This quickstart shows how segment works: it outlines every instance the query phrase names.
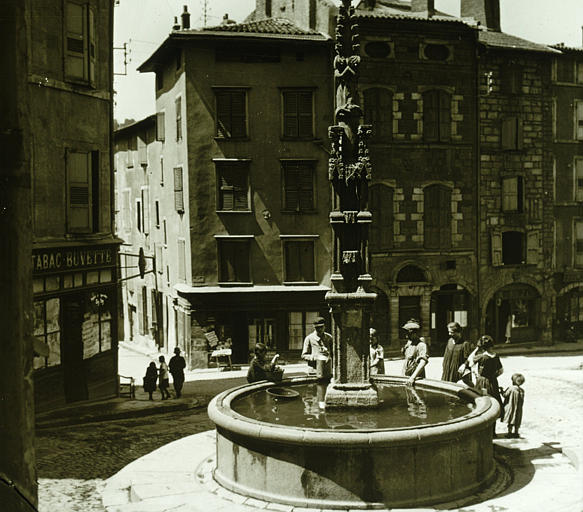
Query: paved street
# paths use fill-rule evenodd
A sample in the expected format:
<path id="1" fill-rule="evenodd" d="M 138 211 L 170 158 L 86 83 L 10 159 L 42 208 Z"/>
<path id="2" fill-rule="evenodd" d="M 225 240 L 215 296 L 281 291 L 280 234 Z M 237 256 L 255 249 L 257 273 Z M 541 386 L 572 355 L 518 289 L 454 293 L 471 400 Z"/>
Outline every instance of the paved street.
<path id="1" fill-rule="evenodd" d="M 98 493 L 103 481 L 134 460 L 174 440 L 213 428 L 204 408 L 129 419 L 40 430 L 37 434 L 37 451 L 40 505 L 41 512 L 65 511 L 104 511 Z M 583 454 L 583 354 L 554 356 L 512 356 L 503 358 L 505 371 L 500 380 L 501 385 L 507 386 L 513 373 L 519 371 L 526 376 L 525 388 L 526 394 L 522 436 L 526 438 L 530 435 L 543 436 L 545 444 L 572 454 Z M 228 375 L 216 372 L 206 372 L 203 380 L 186 382 L 185 395 L 201 395 L 209 397 L 225 389 L 244 383 L 242 372 L 235 372 L 228 378 L 212 380 Z M 432 358 L 428 370 L 428 378 L 439 378 L 441 358 Z M 144 356 L 126 354 L 124 358 L 136 365 L 137 377 L 143 370 Z M 401 361 L 389 361 L 387 365 L 388 373 L 400 373 Z M 498 432 L 504 432 L 505 425 L 498 424 Z M 137 399 L 146 400 L 145 394 L 140 392 Z"/>

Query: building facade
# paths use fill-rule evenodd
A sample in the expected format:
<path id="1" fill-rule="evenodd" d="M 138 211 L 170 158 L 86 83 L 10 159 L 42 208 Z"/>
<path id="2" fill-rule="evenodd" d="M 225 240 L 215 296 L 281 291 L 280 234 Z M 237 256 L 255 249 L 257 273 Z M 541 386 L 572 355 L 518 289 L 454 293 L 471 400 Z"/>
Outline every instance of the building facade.
<path id="1" fill-rule="evenodd" d="M 113 236 L 112 213 L 113 186 L 111 137 L 112 131 L 112 81 L 113 3 L 107 0 L 76 1 L 70 0 L 58 3 L 47 17 L 45 3 L 33 0 L 31 4 L 28 90 L 31 111 L 36 113 L 30 118 L 34 240 L 32 257 L 34 304 L 34 337 L 48 347 L 48 355 L 35 357 L 35 400 L 38 411 L 73 401 L 109 397 L 117 395 L 117 256 L 119 241 Z"/>
<path id="2" fill-rule="evenodd" d="M 327 130 L 333 119 L 333 88 L 330 73 L 331 39 L 311 30 L 301 30 L 288 21 L 275 20 L 246 24 L 227 23 L 210 29 L 190 30 L 186 12 L 181 23 L 139 70 L 156 73 L 156 135 L 145 142 L 148 161 L 141 178 L 123 162 L 130 150 L 121 145 L 116 153 L 118 185 L 120 217 L 118 232 L 135 253 L 141 247 L 156 259 L 162 313 L 155 313 L 162 321 L 166 351 L 182 346 L 191 367 L 206 367 L 213 347 L 231 346 L 233 362 L 247 362 L 256 342 L 264 342 L 273 351 L 298 353 L 315 317 L 328 314 L 324 299 L 329 279 L 331 236 L 328 224 L 330 197 L 328 178 Z M 144 278 L 146 293 L 134 291 L 136 316 L 152 326 L 153 313 L 150 275 Z M 141 215 L 144 222 L 149 218 L 150 234 L 137 234 L 138 208 L 131 215 L 130 224 L 126 224 L 127 208 L 136 208 L 138 199 L 151 210 Z M 118 143 L 144 122 L 117 131 Z M 131 280 L 126 280 L 123 293 L 130 297 Z M 154 340 L 154 333 L 141 332 L 140 336 Z M 134 172 L 134 185 L 128 185 L 129 174 Z M 144 187 L 149 187 L 149 200 L 143 194 Z M 132 148 L 139 153 L 139 138 Z M 133 286 L 144 286 L 137 279 Z M 153 218 L 160 219 L 154 228 Z"/>
<path id="3" fill-rule="evenodd" d="M 583 48 L 568 48 L 561 44 L 553 47 L 561 52 L 553 58 L 552 80 L 553 112 L 553 145 L 552 149 L 554 178 L 553 196 L 554 200 L 554 244 L 555 250 L 553 254 L 554 290 L 556 296 L 554 332 L 554 339 L 573 341 L 583 337 L 583 212 L 582 208 L 583 194 Z"/>

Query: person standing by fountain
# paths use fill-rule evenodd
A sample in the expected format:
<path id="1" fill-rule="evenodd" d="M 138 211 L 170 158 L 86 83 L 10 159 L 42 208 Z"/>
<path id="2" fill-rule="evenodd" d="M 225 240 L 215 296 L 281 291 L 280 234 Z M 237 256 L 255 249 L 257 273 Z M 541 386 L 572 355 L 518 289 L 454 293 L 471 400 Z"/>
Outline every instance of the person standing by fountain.
<path id="1" fill-rule="evenodd" d="M 449 337 L 445 350 L 443 358 L 443 368 L 441 380 L 452 382 L 457 382 L 461 379 L 467 386 L 472 386 L 471 376 L 468 372 L 464 377 L 459 371 L 460 367 L 468 358 L 472 351 L 472 344 L 468 341 L 464 341 L 462 334 L 462 328 L 458 322 L 450 322 L 447 326 Z"/>
<path id="2" fill-rule="evenodd" d="M 499 389 L 497 377 L 503 373 L 503 367 L 499 357 L 493 350 L 494 342 L 492 337 L 488 335 L 482 335 L 478 341 L 478 345 L 482 350 L 475 354 L 473 358 L 474 362 L 477 366 L 477 375 L 475 387 L 484 394 L 488 394 L 494 398 L 499 402 L 501 410 L 501 418 L 504 418 L 504 408 Z"/>
<path id="3" fill-rule="evenodd" d="M 262 343 L 256 343 L 254 351 L 255 354 L 250 364 L 247 376 L 247 381 L 251 383 L 263 380 L 269 380 L 275 382 L 281 381 L 283 374 L 283 370 L 275 365 L 280 355 L 276 353 L 270 362 L 266 362 L 267 349 L 266 345 Z"/>
<path id="4" fill-rule="evenodd" d="M 384 350 L 382 346 L 378 343 L 377 332 L 375 328 L 370 328 L 369 332 L 370 348 L 370 375 L 382 375 L 385 373 L 384 360 Z"/>
<path id="5" fill-rule="evenodd" d="M 407 381 L 407 385 L 413 385 L 417 379 L 425 378 L 425 367 L 428 362 L 428 349 L 424 339 L 419 336 L 420 324 L 415 320 L 412 319 L 402 326 L 406 333 L 407 341 L 401 352 L 405 355 L 404 371 L 404 375 L 410 377 Z"/>
<path id="6" fill-rule="evenodd" d="M 332 375 L 332 347 L 333 339 L 330 333 L 325 332 L 325 319 L 319 316 L 314 322 L 314 331 L 305 337 L 301 357 L 308 362 L 309 366 L 316 369 L 316 375 L 319 380 L 329 380 Z"/>

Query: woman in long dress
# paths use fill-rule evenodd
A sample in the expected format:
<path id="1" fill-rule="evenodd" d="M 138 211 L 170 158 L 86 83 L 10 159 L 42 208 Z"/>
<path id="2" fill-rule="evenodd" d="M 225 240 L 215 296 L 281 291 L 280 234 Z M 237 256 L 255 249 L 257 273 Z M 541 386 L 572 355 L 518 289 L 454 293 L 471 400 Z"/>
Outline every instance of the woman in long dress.
<path id="1" fill-rule="evenodd" d="M 503 372 L 503 367 L 499 357 L 493 350 L 494 342 L 492 337 L 488 335 L 483 335 L 478 342 L 478 346 L 481 350 L 474 355 L 473 360 L 477 367 L 477 374 L 475 388 L 493 397 L 499 402 L 501 409 L 501 417 L 503 417 L 503 404 L 499 389 L 498 378 Z"/>

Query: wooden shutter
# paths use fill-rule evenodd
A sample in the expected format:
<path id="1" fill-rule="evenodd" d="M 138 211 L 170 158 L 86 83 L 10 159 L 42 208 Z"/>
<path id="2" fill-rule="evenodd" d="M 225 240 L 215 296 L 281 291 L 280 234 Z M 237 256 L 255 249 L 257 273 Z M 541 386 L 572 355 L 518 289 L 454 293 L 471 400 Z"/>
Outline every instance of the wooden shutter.
<path id="1" fill-rule="evenodd" d="M 491 234 L 491 242 L 492 264 L 494 266 L 500 266 L 503 264 L 502 255 L 502 233 L 498 231 L 493 231 Z"/>
<path id="2" fill-rule="evenodd" d="M 90 7 L 86 7 L 86 12 L 88 12 L 88 31 L 89 35 L 88 46 L 88 79 L 90 84 L 94 86 L 96 82 L 96 24 L 94 10 Z"/>
<path id="3" fill-rule="evenodd" d="M 66 160 L 67 174 L 67 186 L 68 216 L 67 221 L 68 227 L 68 231 L 72 233 L 87 233 L 91 231 L 92 223 L 92 193 L 91 186 L 92 182 L 91 169 L 91 153 L 80 153 L 72 152 L 67 152 Z"/>
<path id="4" fill-rule="evenodd" d="M 220 137 L 231 138 L 230 109 L 230 95 L 226 92 L 216 92 L 217 132 L 216 136 Z"/>
<path id="5" fill-rule="evenodd" d="M 502 211 L 518 211 L 518 177 L 511 177 L 509 178 L 504 178 L 502 181 Z"/>
<path id="6" fill-rule="evenodd" d="M 219 187 L 219 210 L 249 210 L 248 189 L 248 171 L 246 165 L 237 165 L 228 164 L 218 167 Z"/>
<path id="7" fill-rule="evenodd" d="M 515 115 L 510 117 L 507 117 L 502 120 L 501 141 L 502 149 L 506 149 L 510 150 L 522 148 L 522 141 L 523 137 L 522 130 L 522 123 Z"/>
<path id="8" fill-rule="evenodd" d="M 438 91 L 432 90 L 424 93 L 423 98 L 423 116 L 424 138 L 427 141 L 437 141 L 439 136 L 439 121 L 438 117 L 439 107 L 439 102 Z"/>
<path id="9" fill-rule="evenodd" d="M 443 142 L 445 141 L 449 141 L 451 132 L 451 98 L 449 94 L 444 91 L 439 91 L 439 140 Z"/>
<path id="10" fill-rule="evenodd" d="M 451 192 L 448 188 L 438 185 L 434 185 L 425 188 L 424 193 L 424 244 L 425 248 L 436 249 L 443 249 L 451 247 Z"/>
<path id="11" fill-rule="evenodd" d="M 65 49 L 65 73 L 66 77 L 80 80 L 88 80 L 88 68 L 87 64 L 88 50 L 88 42 L 87 32 L 88 28 L 87 17 L 87 6 L 78 4 L 73 2 L 67 2 L 65 6 L 65 30 L 66 34 Z"/>
<path id="12" fill-rule="evenodd" d="M 300 281 L 315 281 L 314 270 L 314 246 L 313 242 L 305 242 L 300 242 L 298 247 L 299 251 L 298 259 L 300 263 Z"/>
<path id="13" fill-rule="evenodd" d="M 527 264 L 535 264 L 535 265 L 539 263 L 539 231 L 529 231 L 527 234 L 527 255 L 526 260 Z"/>
<path id="14" fill-rule="evenodd" d="M 150 220 L 150 209 L 149 192 L 149 188 L 142 188 L 141 192 L 142 206 L 143 234 L 149 234 Z"/>
<path id="15" fill-rule="evenodd" d="M 174 192 L 175 208 L 177 212 L 184 212 L 183 184 L 183 169 L 180 167 L 176 167 L 174 170 Z"/>
<path id="16" fill-rule="evenodd" d="M 288 91 L 283 93 L 284 95 L 284 137 L 298 137 L 298 95 L 296 92 Z"/>
<path id="17" fill-rule="evenodd" d="M 182 139 L 182 114 L 181 97 L 177 97 L 175 101 L 176 126 L 176 140 L 179 141 Z"/>
<path id="18" fill-rule="evenodd" d="M 245 91 L 231 91 L 231 137 L 246 137 L 246 103 L 245 99 L 246 95 Z"/>
<path id="19" fill-rule="evenodd" d="M 311 137 L 313 134 L 313 101 L 312 103 L 313 93 L 310 91 L 299 92 L 298 108 L 299 106 L 298 117 L 299 117 L 298 124 L 298 137 Z"/>
<path id="20" fill-rule="evenodd" d="M 156 139 L 160 141 L 164 141 L 165 139 L 165 113 L 163 112 L 158 112 L 156 115 Z"/>
<path id="21" fill-rule="evenodd" d="M 286 162 L 284 165 L 284 200 L 285 204 L 284 207 L 286 210 L 307 211 L 314 209 L 314 173 L 312 164 L 309 162 Z"/>

